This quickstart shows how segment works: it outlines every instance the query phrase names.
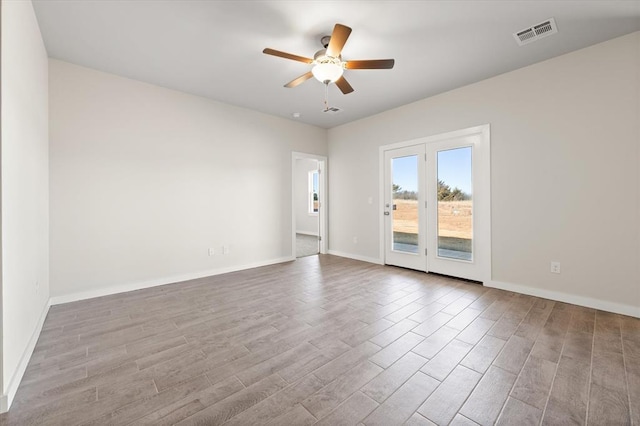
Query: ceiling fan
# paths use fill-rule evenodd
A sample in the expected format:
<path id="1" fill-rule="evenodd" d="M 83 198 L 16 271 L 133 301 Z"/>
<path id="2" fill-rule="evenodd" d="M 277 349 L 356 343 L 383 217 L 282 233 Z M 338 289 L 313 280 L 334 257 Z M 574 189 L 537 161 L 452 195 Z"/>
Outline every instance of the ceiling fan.
<path id="1" fill-rule="evenodd" d="M 343 94 L 347 94 L 354 91 L 353 87 L 346 80 L 343 75 L 344 69 L 391 69 L 394 65 L 394 59 L 358 60 L 352 60 L 346 61 L 342 59 L 341 52 L 352 30 L 351 28 L 341 24 L 336 24 L 331 35 L 322 37 L 321 42 L 324 48 L 316 52 L 313 59 L 292 54 L 268 48 L 263 49 L 263 53 L 309 64 L 313 64 L 313 68 L 308 72 L 284 85 L 284 87 L 291 88 L 295 87 L 307 80 L 313 77 L 326 85 L 332 83 L 336 84 Z"/>

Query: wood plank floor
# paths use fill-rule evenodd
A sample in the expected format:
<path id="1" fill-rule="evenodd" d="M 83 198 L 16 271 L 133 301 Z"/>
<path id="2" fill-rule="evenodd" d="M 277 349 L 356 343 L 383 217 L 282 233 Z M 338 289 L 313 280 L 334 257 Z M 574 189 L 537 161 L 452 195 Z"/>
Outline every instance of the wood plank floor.
<path id="1" fill-rule="evenodd" d="M 293 262 L 52 307 L 10 412 L 0 416 L 0 425 L 173 425 L 254 425 L 433 425 L 545 424 L 640 425 L 640 320 L 618 315 L 484 287 L 449 278 L 329 256 L 312 256 Z"/>

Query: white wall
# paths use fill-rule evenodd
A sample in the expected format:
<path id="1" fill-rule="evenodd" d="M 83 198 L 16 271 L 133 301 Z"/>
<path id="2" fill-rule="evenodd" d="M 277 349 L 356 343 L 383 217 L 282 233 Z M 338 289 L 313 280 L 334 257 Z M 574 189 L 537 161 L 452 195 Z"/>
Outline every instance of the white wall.
<path id="1" fill-rule="evenodd" d="M 571 301 L 640 316 L 640 133 L 639 111 L 640 91 L 640 33 L 634 33 L 446 93 L 329 130 L 330 250 L 362 258 L 378 259 L 380 204 L 378 198 L 378 146 L 470 127 L 487 123 L 491 124 L 492 269 L 494 282 L 489 284 Z M 549 272 L 551 260 L 561 262 L 562 274 L 555 275 Z M 375 203 L 368 205 L 367 197 L 373 197 Z M 353 236 L 358 236 L 359 244 L 352 243 Z"/>
<path id="2" fill-rule="evenodd" d="M 1 133 L 2 275 L 2 394 L 0 401 L 0 410 L 5 410 L 13 397 L 32 351 L 47 310 L 49 296 L 48 219 L 48 145 L 47 56 L 33 9 L 31 1 L 2 1 L 1 59 L 2 127 Z"/>
<path id="3" fill-rule="evenodd" d="M 318 235 L 319 229 L 319 222 L 318 215 L 309 214 L 309 172 L 313 170 L 318 170 L 318 164 L 317 160 L 309 159 L 296 159 L 296 166 L 294 172 L 294 203 L 296 218 L 296 232 L 305 234 Z"/>
<path id="4" fill-rule="evenodd" d="M 326 130 L 70 64 L 52 58 L 50 65 L 51 290 L 55 302 L 168 282 L 287 259 L 292 257 L 291 152 L 297 150 L 326 156 Z M 222 245 L 230 246 L 230 254 L 222 255 Z M 215 248 L 215 256 L 208 256 L 208 248 Z"/>

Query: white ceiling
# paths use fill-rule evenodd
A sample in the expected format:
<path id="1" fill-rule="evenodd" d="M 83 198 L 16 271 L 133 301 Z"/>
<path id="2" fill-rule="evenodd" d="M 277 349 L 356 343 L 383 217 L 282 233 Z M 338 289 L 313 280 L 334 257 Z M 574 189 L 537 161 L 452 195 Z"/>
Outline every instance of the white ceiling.
<path id="1" fill-rule="evenodd" d="M 532 1 L 196 1 L 34 0 L 34 7 L 49 56 L 96 69 L 291 119 L 294 112 L 302 113 L 298 121 L 329 128 L 594 44 L 640 30 L 640 0 Z M 321 48 L 319 38 L 330 33 L 337 22 L 350 26 L 353 31 L 343 51 L 343 59 L 376 59 L 395 58 L 396 64 L 393 70 L 345 70 L 345 76 L 356 91 L 344 96 L 333 84 L 329 89 L 329 103 L 343 110 L 336 114 L 323 113 L 324 86 L 314 78 L 293 89 L 283 88 L 284 84 L 309 70 L 310 65 L 262 54 L 262 50 L 267 47 L 309 57 Z M 522 47 L 518 46 L 512 33 L 554 17 L 559 33 Z"/>

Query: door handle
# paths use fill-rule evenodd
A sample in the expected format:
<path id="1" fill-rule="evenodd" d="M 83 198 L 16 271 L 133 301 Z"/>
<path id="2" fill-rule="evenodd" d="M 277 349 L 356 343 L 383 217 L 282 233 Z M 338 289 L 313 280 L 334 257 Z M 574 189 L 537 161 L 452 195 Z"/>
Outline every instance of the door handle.
<path id="1" fill-rule="evenodd" d="M 389 211 L 385 211 L 384 214 L 384 215 L 388 215 L 386 216 L 390 215 L 390 212 Z"/>

